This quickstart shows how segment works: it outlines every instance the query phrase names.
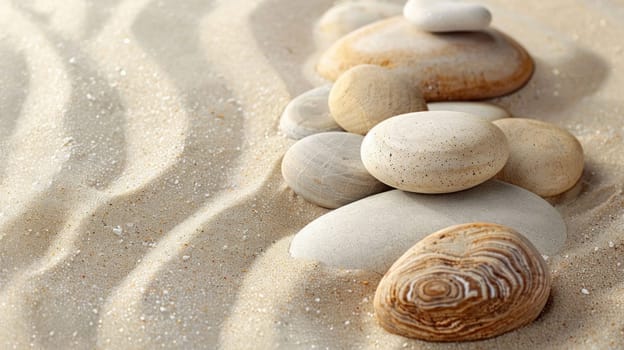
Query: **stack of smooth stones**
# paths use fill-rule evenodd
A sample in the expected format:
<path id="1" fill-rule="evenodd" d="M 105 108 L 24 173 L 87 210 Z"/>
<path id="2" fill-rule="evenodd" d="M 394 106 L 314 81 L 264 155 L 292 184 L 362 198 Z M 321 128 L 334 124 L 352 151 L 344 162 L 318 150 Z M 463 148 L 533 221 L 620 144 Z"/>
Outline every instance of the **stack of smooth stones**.
<path id="1" fill-rule="evenodd" d="M 286 136 L 298 140 L 284 155 L 281 172 L 288 186 L 304 199 L 325 208 L 336 209 L 310 223 L 294 237 L 289 251 L 293 257 L 315 260 L 337 268 L 372 270 L 383 274 L 374 299 L 376 317 L 383 328 L 399 335 L 433 341 L 458 341 L 490 338 L 523 326 L 538 317 L 550 294 L 551 280 L 544 256 L 557 254 L 566 242 L 566 227 L 560 215 L 543 197 L 554 197 L 572 189 L 582 176 L 584 160 L 582 146 L 572 134 L 555 125 L 533 119 L 513 118 L 507 110 L 488 102 L 468 102 L 509 94 L 522 87 L 532 76 L 534 64 L 526 50 L 511 38 L 489 26 L 492 14 L 483 6 L 461 2 L 409 0 L 403 9 L 403 15 L 381 19 L 379 13 L 391 15 L 398 10 L 385 3 L 382 11 L 375 11 L 376 2 L 364 1 L 343 4 L 329 11 L 320 21 L 325 37 L 336 32 L 342 35 L 321 57 L 316 71 L 332 83 L 301 94 L 285 108 L 279 127 Z M 364 18 L 358 21 L 346 15 L 350 10 Z M 349 23 L 341 25 L 341 18 L 350 18 Z M 355 31 L 353 22 L 363 26 Z"/>

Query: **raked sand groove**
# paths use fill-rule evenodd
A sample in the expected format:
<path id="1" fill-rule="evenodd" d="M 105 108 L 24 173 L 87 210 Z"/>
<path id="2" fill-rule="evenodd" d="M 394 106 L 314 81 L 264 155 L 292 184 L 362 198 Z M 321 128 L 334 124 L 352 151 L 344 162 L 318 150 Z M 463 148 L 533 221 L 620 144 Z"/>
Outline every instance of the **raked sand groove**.
<path id="1" fill-rule="evenodd" d="M 132 127 L 132 120 L 128 120 L 128 127 L 124 128 L 124 121 L 120 119 L 121 125 L 111 126 L 126 130 L 127 138 L 130 142 L 121 144 L 126 146 L 125 154 L 129 164 L 133 164 L 137 167 L 126 167 L 121 179 L 118 179 L 120 185 L 116 190 L 114 185 L 106 190 L 99 193 L 91 189 L 82 193 L 78 192 L 64 196 L 66 200 L 82 204 L 82 208 L 73 215 L 67 218 L 65 225 L 66 229 L 60 231 L 50 243 L 50 247 L 41 259 L 33 263 L 27 270 L 22 272 L 10 281 L 0 295 L 1 305 L 8 308 L 3 314 L 6 320 L 18 321 L 27 312 L 20 307 L 27 301 L 21 292 L 28 285 L 33 285 L 36 292 L 36 283 L 32 279 L 53 269 L 60 262 L 66 260 L 73 261 L 74 255 L 79 254 L 79 250 L 72 249 L 74 241 L 82 234 L 74 228 L 81 226 L 86 216 L 97 209 L 107 197 L 112 198 L 116 195 L 143 185 L 153 176 L 148 168 L 158 166 L 155 170 L 167 163 L 167 158 L 173 160 L 181 148 L 177 140 L 179 135 L 185 128 L 185 117 L 181 114 L 173 124 L 167 123 L 171 126 L 175 126 L 175 122 L 180 123 L 180 128 L 173 127 L 165 131 L 171 133 L 172 140 L 167 141 L 167 134 L 151 135 L 145 132 L 144 120 L 147 113 L 142 111 L 145 98 L 152 95 L 147 88 L 148 84 L 141 86 L 129 86 L 124 89 L 123 82 L 119 88 L 124 93 L 127 110 L 137 117 L 137 121 L 140 125 Z M 123 34 L 119 32 L 119 23 L 112 23 L 109 30 L 103 29 L 102 36 L 94 42 L 109 48 L 111 40 L 118 42 L 118 49 L 123 50 L 122 45 L 130 46 Z M 95 61 L 109 63 L 109 67 L 98 67 L 102 71 L 106 72 L 111 76 L 119 76 L 119 67 L 125 65 L 114 58 L 123 56 L 116 56 L 112 51 Z M 148 152 L 143 145 L 160 141 L 172 148 L 171 156 L 167 157 L 167 148 L 162 149 L 158 152 Z M 87 186 L 96 188 L 101 186 L 97 179 L 98 174 L 94 174 L 87 169 L 83 169 Z M 120 7 L 119 12 L 129 17 L 132 24 L 133 12 L 137 13 L 141 8 L 140 3 L 133 2 L 132 6 L 137 6 L 134 12 L 131 6 Z M 75 60 L 82 59 L 92 59 L 88 53 L 81 57 L 66 58 L 62 65 L 59 61 L 60 67 L 49 67 L 53 71 L 63 71 L 62 66 L 66 64 L 75 64 Z M 89 105 L 99 98 L 104 98 L 108 96 L 98 96 L 96 92 L 89 93 L 84 97 Z M 76 139 L 87 142 L 92 140 L 80 140 L 79 136 L 74 137 L 68 136 L 65 143 L 76 143 Z M 80 169 L 62 166 L 66 173 L 73 173 L 80 172 Z M 161 93 L 168 96 L 176 96 L 175 90 L 169 91 L 165 88 Z M 50 194 L 51 198 L 62 195 L 61 191 L 55 188 Z M 77 101 L 63 108 L 64 113 L 69 114 L 68 109 L 74 108 Z M 90 50 L 101 54 L 107 52 L 96 46 Z M 127 79 L 134 83 L 145 84 L 146 80 L 138 79 Z M 155 67 L 151 69 L 154 77 L 162 73 Z M 179 105 L 171 108 L 183 113 L 184 109 Z M 103 152 L 110 152 L 118 145 L 113 144 Z M 27 337 L 16 343 L 31 342 Z M 158 137 L 149 141 L 143 135 Z M 140 48 L 135 48 L 135 55 L 141 55 Z M 118 160 L 114 159 L 110 163 L 113 169 Z M 47 96 L 55 87 L 51 86 L 46 91 Z M 86 75 L 81 78 L 87 81 L 93 77 Z M 95 110 L 92 117 L 99 118 L 99 114 Z M 133 96 L 134 92 L 145 92 L 138 96 Z M 156 106 L 161 102 L 156 99 L 152 105 Z M 54 150 L 58 146 L 49 146 L 46 148 Z M 130 177 L 130 181 L 123 179 L 123 175 Z M 89 107 L 83 107 L 82 112 L 88 111 Z M 100 170 L 110 172 L 110 168 L 105 168 Z M 113 115 L 124 111 L 112 111 Z M 19 11 L 15 11 L 15 16 L 20 16 Z M 112 129 L 104 124 L 105 130 Z M 64 160 L 71 160 L 70 154 Z M 80 132 L 88 132 L 88 130 L 76 130 Z M 62 188 L 62 180 L 57 187 Z M 67 188 L 68 193 L 75 189 Z M 144 69 L 149 73 L 149 66 Z M 160 116 L 154 112 L 153 116 Z M 21 324 L 28 321 L 21 320 Z M 13 335 L 19 337 L 20 333 Z M 50 28 L 52 32 L 56 28 Z M 109 140 L 97 140 L 100 142 Z M 59 178 L 67 175 L 59 175 Z M 175 100 L 170 103 L 176 104 Z M 82 164 L 77 162 L 78 167 Z M 40 233 L 36 231 L 33 235 Z M 100 157 L 105 156 L 101 153 Z M 24 335 L 29 334 L 25 331 Z M 109 36 L 118 36 L 114 38 Z"/>
<path id="2" fill-rule="evenodd" d="M 65 135 L 62 128 L 63 116 L 63 109 L 68 101 L 70 93 L 70 82 L 60 57 L 56 53 L 54 46 L 46 40 L 45 35 L 18 12 L 17 13 L 9 3 L 1 2 L 0 19 L 5 32 L 5 39 L 24 54 L 29 76 L 29 91 L 21 109 L 21 117 L 16 120 L 11 135 L 6 135 L 1 149 L 3 162 L 0 166 L 0 206 L 1 210 L 0 223 L 7 221 L 19 213 L 26 203 L 19 197 L 25 193 L 27 198 L 43 190 L 58 171 L 67 153 L 63 148 Z M 23 140 L 35 140 L 24 144 Z M 49 94 L 53 90 L 56 94 Z"/>
<path id="3" fill-rule="evenodd" d="M 209 203 L 203 206 L 173 229 L 159 242 L 157 247 L 147 254 L 140 263 L 112 293 L 103 309 L 105 315 L 113 315 L 103 319 L 103 327 L 99 337 L 100 345 L 122 346 L 125 339 L 113 337 L 122 326 L 140 332 L 141 326 L 141 302 L 150 286 L 164 267 L 176 263 L 173 259 L 190 259 L 192 255 L 186 255 L 185 248 L 205 231 L 196 228 L 210 225 L 223 219 L 229 209 L 251 200 L 260 193 L 268 192 L 262 188 L 267 185 L 268 179 L 261 178 L 248 180 L 244 169 L 248 167 L 263 167 L 276 168 L 279 161 L 279 153 L 274 151 L 272 157 L 259 158 L 252 153 L 237 160 L 236 168 L 241 172 L 231 174 L 233 183 L 246 183 L 247 188 L 219 194 Z M 274 85 L 283 84 L 276 75 L 264 57 L 258 51 L 251 31 L 247 30 L 243 38 L 238 37 L 236 41 L 228 36 L 232 34 L 230 30 L 236 24 L 244 26 L 253 8 L 249 9 L 249 13 L 240 13 L 241 3 L 229 2 L 218 9 L 209 13 L 200 21 L 201 33 L 200 40 L 205 43 L 204 53 L 207 59 L 221 74 L 229 87 L 233 90 L 233 94 L 245 117 L 244 129 L 246 142 L 252 145 L 274 148 L 266 139 L 267 133 L 272 133 L 271 138 L 274 143 L 276 136 L 273 128 L 266 128 L 275 124 L 275 109 L 271 104 L 257 103 L 272 98 L 266 94 L 270 91 L 261 85 L 251 86 L 248 81 L 240 78 L 240 73 L 250 61 L 256 62 L 261 81 L 275 81 Z M 233 60 L 223 61 L 222 56 L 230 56 Z M 267 130 L 258 137 L 258 130 Z M 211 342 L 215 342 L 216 338 L 207 337 Z M 268 193 L 273 192 L 269 184 Z M 120 323 L 120 313 L 124 313 Z"/>
<path id="4" fill-rule="evenodd" d="M 0 19 L 6 31 L 0 35 L 1 67 L 11 67 L 11 61 L 23 59 L 29 81 L 1 78 L 6 89 L 25 89 L 19 109 L 0 100 L 0 108 L 17 111 L 9 122 L 1 112 L 0 151 L 0 280 L 0 345 L 5 348 L 120 348 L 312 348 L 423 348 L 425 344 L 390 335 L 381 330 L 372 317 L 372 297 L 380 275 L 359 271 L 343 272 L 288 257 L 289 237 L 326 210 L 310 205 L 286 188 L 279 173 L 279 160 L 291 142 L 278 135 L 277 121 L 288 100 L 320 80 L 304 76 L 306 58 L 314 54 L 313 24 L 334 1 L 232 0 L 123 0 L 73 1 L 1 1 Z M 622 154 L 621 114 L 624 109 L 619 93 L 624 83 L 619 5 L 603 0 L 598 7 L 581 1 L 522 2 L 495 0 L 485 2 L 493 13 L 494 25 L 518 39 L 537 58 L 536 76 L 522 91 L 495 101 L 521 117 L 537 117 L 570 129 L 580 139 L 587 154 L 587 168 L 577 200 L 563 199 L 558 206 L 570 228 L 568 246 L 561 254 L 549 258 L 554 284 L 552 301 L 536 324 L 491 341 L 469 344 L 465 348 L 622 348 L 623 265 Z M 458 348 L 450 344 L 435 348 Z"/>
<path id="5" fill-rule="evenodd" d="M 175 239 L 175 237 L 177 236 L 173 235 L 172 234 L 171 239 Z M 141 269 L 136 270 L 139 272 L 141 272 Z M 147 142 L 142 142 L 142 144 L 145 143 Z M 148 259 L 148 263 L 150 260 L 151 259 Z M 126 13 L 127 13 L 127 11 L 123 11 Z M 128 162 L 131 163 L 133 162 Z"/>

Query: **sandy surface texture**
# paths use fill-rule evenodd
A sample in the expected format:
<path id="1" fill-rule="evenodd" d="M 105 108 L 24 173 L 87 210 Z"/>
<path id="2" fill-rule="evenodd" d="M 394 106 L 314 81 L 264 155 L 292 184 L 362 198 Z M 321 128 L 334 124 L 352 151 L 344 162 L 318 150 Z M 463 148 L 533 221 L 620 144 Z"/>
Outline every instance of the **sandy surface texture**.
<path id="1" fill-rule="evenodd" d="M 323 82 L 309 71 L 315 55 L 314 22 L 334 3 L 330 0 L 23 0 L 0 0 L 0 286 L 0 348 L 90 349 L 95 348 L 350 349 L 525 349 L 624 349 L 624 131 L 622 119 L 624 112 L 624 2 L 617 0 L 487 0 L 495 26 L 514 37 L 532 53 L 537 66 L 533 80 L 518 93 L 494 100 L 517 116 L 537 118 L 565 127 L 578 137 L 586 152 L 586 170 L 577 191 L 555 200 L 569 228 L 565 251 L 548 259 L 554 281 L 552 296 L 542 316 L 532 325 L 488 341 L 459 344 L 434 344 L 406 339 L 383 332 L 373 318 L 372 299 L 380 275 L 358 271 L 343 271 L 289 258 L 288 246 L 297 230 L 327 211 L 304 201 L 285 186 L 280 174 L 280 159 L 292 142 L 277 134 L 278 118 L 289 99 Z"/>

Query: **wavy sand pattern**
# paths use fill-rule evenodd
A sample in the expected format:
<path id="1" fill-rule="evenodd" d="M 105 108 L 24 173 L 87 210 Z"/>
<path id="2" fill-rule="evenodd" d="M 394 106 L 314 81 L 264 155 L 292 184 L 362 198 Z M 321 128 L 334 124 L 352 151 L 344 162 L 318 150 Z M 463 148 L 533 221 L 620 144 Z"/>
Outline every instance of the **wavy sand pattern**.
<path id="1" fill-rule="evenodd" d="M 337 270 L 288 258 L 287 248 L 294 232 L 326 211 L 302 200 L 284 186 L 279 170 L 280 158 L 291 143 L 277 134 L 278 117 L 288 100 L 319 82 L 309 76 L 309 57 L 314 56 L 313 23 L 333 1 L 251 0 L 131 0 L 0 1 L 0 192 L 0 348 L 217 348 L 527 348 L 624 348 L 624 257 L 623 139 L 621 90 L 624 85 L 624 49 L 619 39 L 624 31 L 624 7 L 613 1 L 487 1 L 494 14 L 494 24 L 521 41 L 537 59 L 536 76 L 521 92 L 496 100 L 515 114 L 543 119 L 565 126 L 578 136 L 586 150 L 587 168 L 578 195 L 557 199 L 571 232 L 565 252 L 549 259 L 554 279 L 554 292 L 545 312 L 533 325 L 485 342 L 462 344 L 427 344 L 390 335 L 377 327 L 372 316 L 372 296 L 380 276 L 371 273 Z"/>

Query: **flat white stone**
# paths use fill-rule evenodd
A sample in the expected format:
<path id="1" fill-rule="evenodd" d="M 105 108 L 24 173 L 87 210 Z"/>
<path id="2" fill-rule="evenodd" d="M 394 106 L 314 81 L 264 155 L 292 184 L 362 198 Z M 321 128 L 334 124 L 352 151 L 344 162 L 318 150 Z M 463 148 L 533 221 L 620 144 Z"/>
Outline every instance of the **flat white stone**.
<path id="1" fill-rule="evenodd" d="M 394 190 L 369 197 L 340 208 L 316 219 L 297 233 L 291 244 L 290 253 L 293 257 L 317 261 L 337 268 L 370 270 L 383 274 L 402 255 L 419 240 L 434 232 L 452 225 L 475 222 L 489 222 L 511 227 L 528 238 L 543 255 L 555 256 L 566 242 L 566 226 L 557 210 L 540 197 L 519 187 L 495 180 L 491 180 L 471 190 L 443 195 L 423 195 Z"/>
<path id="2" fill-rule="evenodd" d="M 495 120 L 512 117 L 510 113 L 503 108 L 493 104 L 485 102 L 456 102 L 431 102 L 427 104 L 429 111 L 454 111 L 468 113 L 479 117 L 490 122 Z"/>
<path id="3" fill-rule="evenodd" d="M 419 29 L 430 32 L 478 31 L 488 27 L 492 18 L 490 11 L 486 7 L 476 4 L 447 0 L 434 1 L 428 0 L 409 0 L 406 4 L 403 11 L 404 17 L 414 24 Z"/>
<path id="4" fill-rule="evenodd" d="M 297 140 L 316 133 L 342 130 L 339 125 L 335 122 L 330 113 L 328 103 L 328 97 L 331 89 L 331 85 L 325 85 L 308 91 L 293 99 L 286 107 L 281 117 L 279 127 L 280 131 L 290 138 Z"/>

